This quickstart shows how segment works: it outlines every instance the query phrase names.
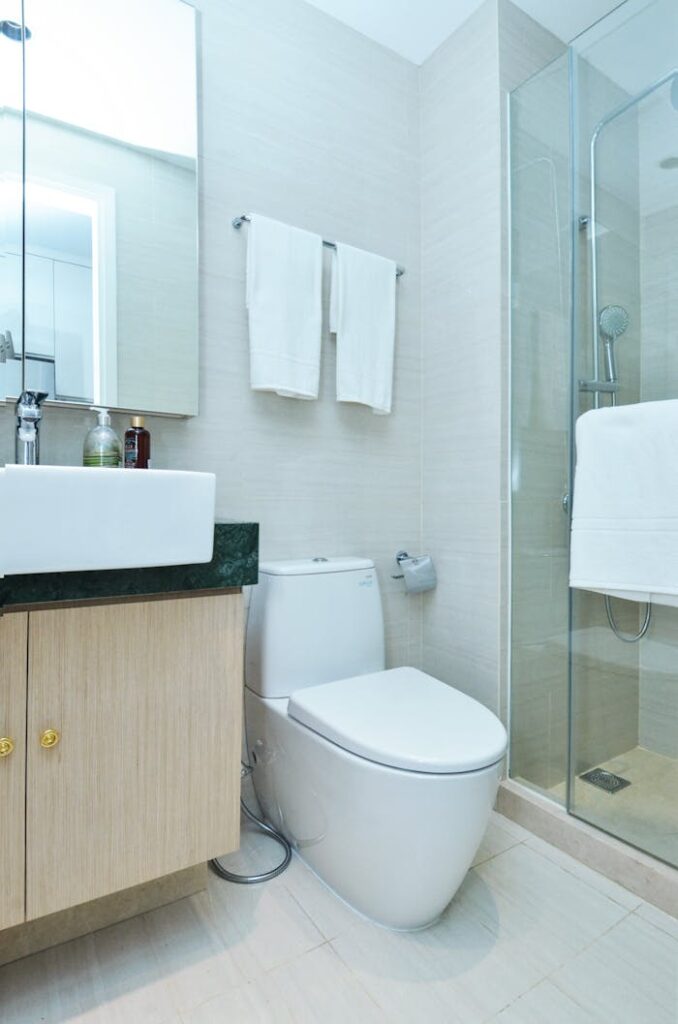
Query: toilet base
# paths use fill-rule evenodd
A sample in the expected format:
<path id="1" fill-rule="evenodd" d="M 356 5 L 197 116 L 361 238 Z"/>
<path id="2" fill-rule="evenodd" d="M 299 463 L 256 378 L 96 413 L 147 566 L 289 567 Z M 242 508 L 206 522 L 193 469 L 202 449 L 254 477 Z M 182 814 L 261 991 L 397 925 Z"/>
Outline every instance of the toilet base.
<path id="1" fill-rule="evenodd" d="M 248 754 L 254 767 L 253 784 L 266 817 L 286 835 L 304 861 L 337 896 L 369 920 L 392 929 L 410 931 L 430 927 L 443 913 L 469 869 L 486 828 L 501 775 L 501 762 L 473 772 L 450 775 L 426 774 L 391 768 L 355 756 L 287 717 L 287 698 L 265 699 L 246 689 L 245 699 Z"/>

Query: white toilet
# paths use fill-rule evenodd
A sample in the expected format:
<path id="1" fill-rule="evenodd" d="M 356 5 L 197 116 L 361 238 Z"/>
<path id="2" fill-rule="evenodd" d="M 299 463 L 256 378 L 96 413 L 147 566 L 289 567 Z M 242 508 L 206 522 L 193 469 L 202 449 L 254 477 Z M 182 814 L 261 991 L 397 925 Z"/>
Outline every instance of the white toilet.
<path id="1" fill-rule="evenodd" d="M 247 630 L 245 707 L 247 738 L 256 792 L 267 819 L 281 830 L 319 877 L 352 907 L 380 924 L 397 929 L 420 929 L 434 922 L 446 907 L 468 871 L 483 835 L 496 794 L 507 744 L 506 730 L 494 714 L 473 699 L 414 668 L 384 669 L 384 631 L 380 592 L 373 561 L 356 558 L 335 558 L 261 563 L 259 585 L 253 589 Z"/>

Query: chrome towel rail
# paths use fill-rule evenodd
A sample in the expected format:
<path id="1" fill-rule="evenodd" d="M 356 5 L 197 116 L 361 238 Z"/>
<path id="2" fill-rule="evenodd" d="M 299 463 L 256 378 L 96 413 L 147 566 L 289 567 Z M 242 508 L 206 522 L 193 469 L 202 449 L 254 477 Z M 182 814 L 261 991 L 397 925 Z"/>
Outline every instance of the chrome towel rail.
<path id="1" fill-rule="evenodd" d="M 249 223 L 251 219 L 250 215 L 246 214 L 235 217 L 232 221 L 232 225 L 235 229 L 239 230 L 245 222 Z M 336 242 L 335 242 L 324 239 L 322 241 L 324 246 L 332 249 L 336 249 Z M 405 273 L 405 269 L 397 264 L 396 269 L 396 277 L 400 277 Z"/>

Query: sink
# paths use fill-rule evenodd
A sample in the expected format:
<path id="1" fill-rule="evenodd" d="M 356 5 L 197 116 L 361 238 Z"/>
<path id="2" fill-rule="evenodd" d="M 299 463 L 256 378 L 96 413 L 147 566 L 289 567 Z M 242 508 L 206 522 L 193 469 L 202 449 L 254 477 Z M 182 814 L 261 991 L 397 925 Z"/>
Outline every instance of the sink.
<path id="1" fill-rule="evenodd" d="M 212 559 L 215 505 L 215 474 L 178 471 L 7 465 L 0 469 L 0 575 L 129 568 L 208 562 Z"/>

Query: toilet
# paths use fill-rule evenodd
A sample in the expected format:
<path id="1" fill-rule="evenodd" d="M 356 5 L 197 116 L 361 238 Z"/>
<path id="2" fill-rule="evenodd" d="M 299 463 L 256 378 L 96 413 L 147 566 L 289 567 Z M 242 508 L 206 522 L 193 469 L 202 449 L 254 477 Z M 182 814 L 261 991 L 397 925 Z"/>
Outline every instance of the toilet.
<path id="1" fill-rule="evenodd" d="M 507 733 L 497 717 L 471 697 L 412 667 L 385 670 L 384 627 L 379 585 L 373 562 L 359 557 L 262 562 L 259 585 L 253 588 L 247 630 L 245 680 L 246 737 L 255 790 L 266 818 L 287 837 L 301 858 L 344 902 L 373 921 L 393 929 L 412 930 L 427 927 L 441 915 L 465 877 L 482 839 L 496 795 L 507 745 Z"/>

